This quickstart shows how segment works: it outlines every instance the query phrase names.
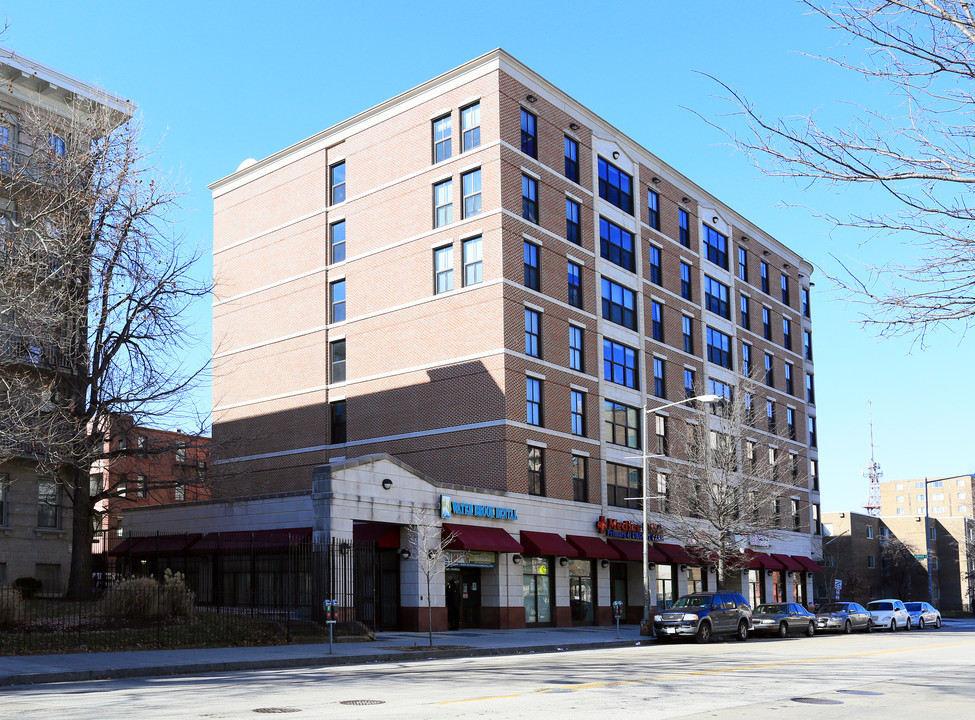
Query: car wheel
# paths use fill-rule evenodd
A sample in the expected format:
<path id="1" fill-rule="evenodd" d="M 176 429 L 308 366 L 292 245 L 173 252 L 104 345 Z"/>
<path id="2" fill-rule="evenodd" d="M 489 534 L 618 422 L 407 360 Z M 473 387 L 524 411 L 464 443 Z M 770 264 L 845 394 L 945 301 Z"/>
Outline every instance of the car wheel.
<path id="1" fill-rule="evenodd" d="M 783 638 L 788 637 L 788 629 L 787 625 L 783 620 L 778 627 L 777 632 L 778 637 Z"/>
<path id="2" fill-rule="evenodd" d="M 890 619 L 890 626 L 889 630 L 892 632 L 896 632 L 897 629 L 896 620 L 893 616 Z"/>
<path id="3" fill-rule="evenodd" d="M 747 641 L 749 636 L 749 631 L 747 623 L 743 621 L 739 623 L 736 634 L 736 640 L 740 642 Z"/>
<path id="4" fill-rule="evenodd" d="M 815 626 L 813 622 L 810 622 L 807 627 L 806 634 L 807 637 L 813 637 L 815 633 Z"/>
<path id="5" fill-rule="evenodd" d="M 906 623 L 905 627 L 905 631 L 910 631 L 912 628 L 912 621 L 910 617 L 908 617 Z"/>
<path id="6" fill-rule="evenodd" d="M 938 629 L 942 627 L 942 621 L 940 617 L 937 617 L 935 621 L 935 628 Z"/>
<path id="7" fill-rule="evenodd" d="M 845 623 L 844 628 L 844 633 L 849 634 L 851 634 L 853 630 L 852 622 L 848 619 Z"/>
<path id="8" fill-rule="evenodd" d="M 918 629 L 922 631 L 925 627 L 925 621 L 923 617 L 920 617 L 918 623 Z"/>
<path id="9" fill-rule="evenodd" d="M 711 625 L 707 622 L 702 622 L 695 636 L 695 641 L 699 644 L 704 644 L 709 642 L 711 638 Z"/>
<path id="10" fill-rule="evenodd" d="M 867 624 L 866 627 L 866 632 L 868 633 L 872 633 L 874 629 L 874 625 L 872 619 L 870 619 Z"/>

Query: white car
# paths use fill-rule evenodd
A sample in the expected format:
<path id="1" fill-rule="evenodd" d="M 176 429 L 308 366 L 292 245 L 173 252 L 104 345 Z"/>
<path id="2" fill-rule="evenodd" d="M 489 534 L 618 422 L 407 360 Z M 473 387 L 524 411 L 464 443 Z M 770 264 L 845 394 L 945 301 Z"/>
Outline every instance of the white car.
<path id="1" fill-rule="evenodd" d="M 887 629 L 893 631 L 900 629 L 907 630 L 912 630 L 912 619 L 903 602 L 896 599 L 881 599 L 870 602 L 865 609 L 870 613 L 874 629 L 878 630 Z"/>

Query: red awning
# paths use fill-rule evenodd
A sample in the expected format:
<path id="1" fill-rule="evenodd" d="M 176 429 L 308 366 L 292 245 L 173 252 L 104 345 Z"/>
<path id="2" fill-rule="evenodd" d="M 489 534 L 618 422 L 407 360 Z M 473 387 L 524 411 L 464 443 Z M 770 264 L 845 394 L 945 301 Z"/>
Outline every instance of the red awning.
<path id="1" fill-rule="evenodd" d="M 618 551 L 622 559 L 634 562 L 643 562 L 643 551 L 639 542 L 613 539 L 608 539 L 608 542 L 611 547 Z M 669 561 L 665 556 L 658 551 L 654 545 L 649 545 L 647 549 L 648 553 L 647 557 L 649 562 L 660 563 L 668 563 Z"/>
<path id="2" fill-rule="evenodd" d="M 556 556 L 579 557 L 579 552 L 558 534 L 532 531 L 521 531 L 520 540 L 526 554 L 535 555 Z"/>
<path id="3" fill-rule="evenodd" d="M 785 569 L 792 571 L 803 571 L 805 568 L 799 562 L 788 555 L 784 554 L 777 554 L 773 553 L 772 557 L 777 560 L 785 566 Z"/>
<path id="4" fill-rule="evenodd" d="M 108 555 L 118 556 L 130 554 L 132 553 L 134 549 L 143 539 L 142 537 L 128 537 L 109 551 Z"/>
<path id="5" fill-rule="evenodd" d="M 745 554 L 748 559 L 744 567 L 751 569 L 763 569 L 782 570 L 786 568 L 782 563 L 765 553 L 756 552 L 746 548 Z"/>
<path id="6" fill-rule="evenodd" d="M 814 560 L 806 556 L 791 556 L 802 565 L 806 571 L 813 572 L 825 572 L 825 569 L 818 563 Z"/>
<path id="7" fill-rule="evenodd" d="M 400 539 L 400 526 L 387 523 L 371 522 L 354 523 L 353 530 L 353 539 L 355 543 L 375 543 L 377 548 L 397 549 L 401 546 Z"/>
<path id="8" fill-rule="evenodd" d="M 265 551 L 279 551 L 286 550 L 290 545 L 307 540 L 311 537 L 312 528 L 279 528 L 274 529 L 209 533 L 203 536 L 201 540 L 193 545 L 192 552 L 198 552 L 235 551 L 239 552 L 252 550 Z"/>
<path id="9" fill-rule="evenodd" d="M 498 528 L 479 526 L 460 525 L 448 523 L 442 524 L 444 538 L 454 533 L 454 537 L 446 549 L 478 550 L 511 553 L 523 553 L 523 547 L 505 530 Z"/>
<path id="10" fill-rule="evenodd" d="M 619 559 L 621 554 L 600 538 L 584 536 L 567 535 L 566 540 L 578 550 L 581 557 L 597 559 Z"/>
<path id="11" fill-rule="evenodd" d="M 109 551 L 110 555 L 118 556 L 127 555 L 170 555 L 182 553 L 192 546 L 203 536 L 199 533 L 186 533 L 182 534 L 176 534 L 130 537 Z"/>
<path id="12" fill-rule="evenodd" d="M 664 561 L 675 564 L 698 565 L 702 564 L 702 561 L 691 556 L 682 546 L 674 544 L 658 543 L 654 546 L 668 558 Z"/>

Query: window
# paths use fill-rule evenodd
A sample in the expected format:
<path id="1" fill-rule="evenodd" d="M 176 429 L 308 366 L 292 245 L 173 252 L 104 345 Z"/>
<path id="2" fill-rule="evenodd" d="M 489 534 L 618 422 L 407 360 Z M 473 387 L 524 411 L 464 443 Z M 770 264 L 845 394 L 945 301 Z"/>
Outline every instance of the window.
<path id="1" fill-rule="evenodd" d="M 894 498 L 897 503 L 901 503 L 905 502 L 905 496 L 901 495 L 899 495 Z"/>
<path id="2" fill-rule="evenodd" d="M 649 245 L 649 258 L 650 280 L 653 284 L 662 285 L 661 255 L 661 251 L 657 246 Z"/>
<path id="3" fill-rule="evenodd" d="M 793 527 L 796 531 L 801 528 L 801 517 L 799 500 L 795 499 L 791 499 L 791 511 Z"/>
<path id="4" fill-rule="evenodd" d="M 747 283 L 748 279 L 747 250 L 743 247 L 738 247 L 738 277 L 743 281 Z"/>
<path id="5" fill-rule="evenodd" d="M 659 193 L 652 190 L 648 189 L 648 212 L 647 223 L 651 228 L 660 231 Z"/>
<path id="6" fill-rule="evenodd" d="M 686 398 L 690 398 L 695 397 L 696 388 L 695 377 L 695 370 L 688 368 L 684 368 L 684 389 Z"/>
<path id="7" fill-rule="evenodd" d="M 346 318 L 346 286 L 345 279 L 331 283 L 330 287 L 331 303 L 331 316 L 332 322 L 343 322 Z"/>
<path id="8" fill-rule="evenodd" d="M 579 182 L 579 164 L 578 153 L 579 149 L 578 144 L 575 140 L 566 136 L 564 139 L 564 171 L 565 177 L 577 183 Z"/>
<path id="9" fill-rule="evenodd" d="M 750 329 L 750 323 L 749 300 L 747 296 L 742 295 L 740 298 L 740 324 L 743 329 L 748 330 Z"/>
<path id="10" fill-rule="evenodd" d="M 481 283 L 483 280 L 483 244 L 481 236 L 463 241 L 462 247 L 464 274 L 464 285 L 469 286 Z"/>
<path id="11" fill-rule="evenodd" d="M 147 494 L 147 479 L 145 475 L 136 475 L 136 498 L 146 498 Z M 184 449 L 183 447 L 185 457 L 185 446 Z"/>
<path id="12" fill-rule="evenodd" d="M 803 331 L 804 339 L 804 355 L 807 360 L 813 360 L 813 354 L 811 340 L 811 331 Z"/>
<path id="13" fill-rule="evenodd" d="M 723 284 L 706 275 L 704 284 L 705 292 L 705 307 L 712 312 L 726 318 L 730 318 L 729 305 L 729 288 Z"/>
<path id="14" fill-rule="evenodd" d="M 585 423 L 585 393 L 577 390 L 570 390 L 571 419 L 571 431 L 573 435 L 586 436 Z"/>
<path id="15" fill-rule="evenodd" d="M 754 471 L 756 466 L 756 442 L 749 440 L 745 440 L 745 458 L 748 470 L 750 471 Z"/>
<path id="16" fill-rule="evenodd" d="M 605 338 L 603 342 L 604 358 L 604 374 L 606 381 L 636 389 L 638 385 L 636 362 L 637 352 L 633 349 Z"/>
<path id="17" fill-rule="evenodd" d="M 683 347 L 684 351 L 687 353 L 693 354 L 694 350 L 693 343 L 693 319 L 688 316 L 682 316 L 682 325 Z"/>
<path id="18" fill-rule="evenodd" d="M 682 262 L 680 263 L 681 283 L 681 296 L 685 299 L 692 300 L 691 268 L 689 264 Z"/>
<path id="19" fill-rule="evenodd" d="M 785 375 L 785 389 L 787 394 L 794 395 L 793 370 L 793 366 L 789 363 L 784 363 Z"/>
<path id="20" fill-rule="evenodd" d="M 762 292 L 769 294 L 768 265 L 765 261 L 760 261 L 760 266 L 761 288 Z"/>
<path id="21" fill-rule="evenodd" d="M 731 345 L 729 336 L 708 326 L 706 331 L 707 347 L 707 357 L 708 361 L 732 370 L 732 362 L 730 349 Z"/>
<path id="22" fill-rule="evenodd" d="M 781 292 L 781 297 L 782 303 L 788 306 L 790 303 L 789 277 L 785 274 L 781 274 L 780 278 Z"/>
<path id="23" fill-rule="evenodd" d="M 679 241 L 682 246 L 686 247 L 690 247 L 690 230 L 689 217 L 688 212 L 682 209 L 678 209 L 679 233 Z"/>
<path id="24" fill-rule="evenodd" d="M 329 375 L 331 383 L 345 382 L 346 378 L 346 339 L 334 341 L 329 344 Z"/>
<path id="25" fill-rule="evenodd" d="M 331 402 L 329 405 L 330 414 L 331 444 L 342 444 L 346 442 L 347 438 L 346 413 L 346 402 L 343 400 Z"/>
<path id="26" fill-rule="evenodd" d="M 656 301 L 651 301 L 651 307 L 652 315 L 651 326 L 653 339 L 659 342 L 664 342 L 664 329 L 662 304 Z"/>
<path id="27" fill-rule="evenodd" d="M 524 241 L 524 283 L 526 287 L 538 291 L 540 290 L 540 275 L 539 252 L 539 247 L 530 242 Z"/>
<path id="28" fill-rule="evenodd" d="M 802 287 L 800 291 L 801 301 L 801 311 L 804 317 L 810 317 L 810 292 L 808 288 Z"/>
<path id="29" fill-rule="evenodd" d="M 52 480 L 39 480 L 38 485 L 37 528 L 60 529 L 60 514 L 59 491 L 57 483 Z"/>
<path id="30" fill-rule="evenodd" d="M 632 272 L 635 270 L 634 251 L 634 241 L 633 234 L 604 218 L 600 218 L 600 253 L 602 257 Z"/>
<path id="31" fill-rule="evenodd" d="M 435 293 L 438 294 L 453 290 L 453 246 L 448 246 L 434 250 L 435 268 Z"/>
<path id="32" fill-rule="evenodd" d="M 570 368 L 579 371 L 584 371 L 583 334 L 583 329 L 573 325 L 569 325 L 569 360 Z"/>
<path id="33" fill-rule="evenodd" d="M 451 157 L 451 116 L 448 115 L 433 122 L 434 159 L 434 163 L 438 163 Z"/>
<path id="34" fill-rule="evenodd" d="M 174 500 L 177 502 L 181 502 L 185 501 L 185 485 L 182 483 L 177 483 L 174 487 Z"/>
<path id="35" fill-rule="evenodd" d="M 604 422 L 607 441 L 614 444 L 636 449 L 640 449 L 640 414 L 641 410 L 608 400 L 604 404 Z"/>
<path id="36" fill-rule="evenodd" d="M 666 398 L 665 367 L 664 360 L 655 357 L 653 360 L 654 396 L 661 398 Z"/>
<path id="37" fill-rule="evenodd" d="M 598 161 L 598 192 L 600 197 L 629 214 L 633 215 L 632 184 L 632 177 L 612 164 L 600 157 Z"/>
<path id="38" fill-rule="evenodd" d="M 775 482 L 779 482 L 779 473 L 778 454 L 777 449 L 773 447 L 768 447 L 768 462 L 771 473 L 771 479 Z"/>
<path id="39" fill-rule="evenodd" d="M 637 468 L 607 462 L 607 504 L 611 506 L 624 507 L 634 507 L 631 500 L 627 502 L 627 498 L 642 498 L 641 470 Z"/>
<path id="40" fill-rule="evenodd" d="M 146 457 L 147 443 L 147 437 L 144 435 L 138 435 L 137 438 L 137 443 L 138 457 Z"/>
<path id="41" fill-rule="evenodd" d="M 704 225 L 704 241 L 707 259 L 713 263 L 727 270 L 728 268 L 727 238 L 709 226 Z"/>
<path id="42" fill-rule="evenodd" d="M 434 185 L 435 219 L 434 227 L 441 227 L 449 224 L 453 222 L 452 189 L 452 180 L 447 180 Z"/>
<path id="43" fill-rule="evenodd" d="M 480 106 L 478 102 L 461 110 L 462 128 L 462 137 L 463 151 L 467 151 L 480 146 Z"/>
<path id="44" fill-rule="evenodd" d="M 9 474 L 0 474 L 0 527 L 8 527 L 9 492 Z"/>
<path id="45" fill-rule="evenodd" d="M 48 137 L 49 145 L 54 156 L 59 157 L 66 157 L 66 144 L 64 139 L 55 133 L 49 133 Z"/>
<path id="46" fill-rule="evenodd" d="M 10 161 L 14 154 L 13 145 L 13 130 L 12 126 L 4 122 L 0 122 L 0 170 L 7 171 L 10 169 Z"/>
<path id="47" fill-rule="evenodd" d="M 521 109 L 521 151 L 533 158 L 537 158 L 537 144 L 536 117 L 525 109 Z"/>
<path id="48" fill-rule="evenodd" d="M 583 306 L 583 299 L 581 281 L 581 275 L 582 267 L 574 262 L 568 261 L 567 265 L 568 287 L 568 303 L 573 306 L 581 309 Z"/>
<path id="49" fill-rule="evenodd" d="M 799 455 L 795 453 L 790 453 L 789 459 L 790 467 L 790 473 L 791 479 L 794 484 L 798 483 L 800 470 Z"/>
<path id="50" fill-rule="evenodd" d="M 742 373 L 751 378 L 752 372 L 751 353 L 752 347 L 746 343 L 742 343 Z"/>
<path id="51" fill-rule="evenodd" d="M 566 197 L 566 239 L 571 242 L 577 245 L 581 245 L 580 207 L 578 203 Z"/>
<path id="52" fill-rule="evenodd" d="M 332 204 L 338 204 L 345 201 L 346 197 L 346 176 L 345 161 L 333 165 L 330 169 L 330 184 Z"/>
<path id="53" fill-rule="evenodd" d="M 767 416 L 767 428 L 769 432 L 774 434 L 776 431 L 775 402 L 772 400 L 767 400 L 766 404 Z"/>
<path id="54" fill-rule="evenodd" d="M 526 377 L 526 394 L 527 398 L 526 413 L 526 422 L 532 425 L 541 426 L 543 418 L 542 415 L 542 392 L 541 381 L 532 377 Z"/>
<path id="55" fill-rule="evenodd" d="M 480 214 L 482 210 L 481 185 L 481 169 L 476 169 L 462 175 L 463 207 L 463 218 L 468 218 Z"/>
<path id="56" fill-rule="evenodd" d="M 541 314 L 534 310 L 525 307 L 525 352 L 527 355 L 540 358 L 540 332 Z"/>
<path id="57" fill-rule="evenodd" d="M 744 414 L 744 418 L 746 423 L 750 424 L 754 422 L 754 401 L 752 393 L 745 393 Z"/>
<path id="58" fill-rule="evenodd" d="M 669 455 L 668 430 L 668 425 L 669 421 L 667 416 L 657 414 L 655 418 L 656 453 L 665 456 Z"/>
<path id="59" fill-rule="evenodd" d="M 534 447 L 528 447 L 528 468 L 529 494 L 541 496 L 545 494 L 544 457 L 544 452 L 542 448 Z"/>
<path id="60" fill-rule="evenodd" d="M 867 555 L 867 567 L 871 569 L 876 569 L 876 563 L 875 556 L 871 555 Z"/>
<path id="61" fill-rule="evenodd" d="M 332 262 L 336 263 L 344 261 L 346 257 L 346 228 L 345 221 L 340 221 L 331 225 L 331 250 Z"/>
<path id="62" fill-rule="evenodd" d="M 572 461 L 573 483 L 573 500 L 577 502 L 588 502 L 587 457 L 572 455 Z"/>
<path id="63" fill-rule="evenodd" d="M 637 329 L 637 323 L 635 303 L 635 292 L 604 277 L 601 281 L 602 303 L 602 318 L 633 330 Z"/>
<path id="64" fill-rule="evenodd" d="M 817 446 L 816 429 L 816 421 L 815 417 L 808 417 L 808 426 L 809 444 L 812 448 Z"/>
<path id="65" fill-rule="evenodd" d="M 523 218 L 533 223 L 538 224 L 537 180 L 523 174 L 522 179 Z"/>
<path id="66" fill-rule="evenodd" d="M 762 311 L 763 327 L 763 337 L 767 340 L 771 340 L 771 312 L 769 308 L 763 307 Z"/>
<path id="67" fill-rule="evenodd" d="M 787 407 L 786 413 L 787 427 L 787 434 L 789 438 L 795 440 L 796 438 L 795 415 L 795 411 L 793 408 Z"/>
<path id="68" fill-rule="evenodd" d="M 806 373 L 806 400 L 808 403 L 815 404 L 814 376 L 811 373 Z"/>
<path id="69" fill-rule="evenodd" d="M 765 376 L 764 383 L 770 387 L 774 387 L 774 375 L 773 356 L 765 352 L 764 357 L 764 366 Z"/>
<path id="70" fill-rule="evenodd" d="M 791 321 L 787 318 L 783 317 L 782 321 L 783 341 L 783 347 L 786 349 L 791 351 L 792 347 L 791 330 Z"/>

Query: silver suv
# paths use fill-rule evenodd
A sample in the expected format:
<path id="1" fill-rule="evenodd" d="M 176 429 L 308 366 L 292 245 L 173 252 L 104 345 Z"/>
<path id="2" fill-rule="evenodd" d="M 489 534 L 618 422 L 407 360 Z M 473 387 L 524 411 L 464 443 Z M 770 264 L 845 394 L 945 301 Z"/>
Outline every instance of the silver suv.
<path id="1" fill-rule="evenodd" d="M 740 593 L 722 592 L 705 592 L 682 596 L 669 608 L 654 619 L 654 630 L 659 641 L 681 636 L 693 636 L 698 643 L 708 643 L 713 636 L 732 635 L 739 641 L 746 641 L 752 628 L 751 609 L 744 597 Z"/>

